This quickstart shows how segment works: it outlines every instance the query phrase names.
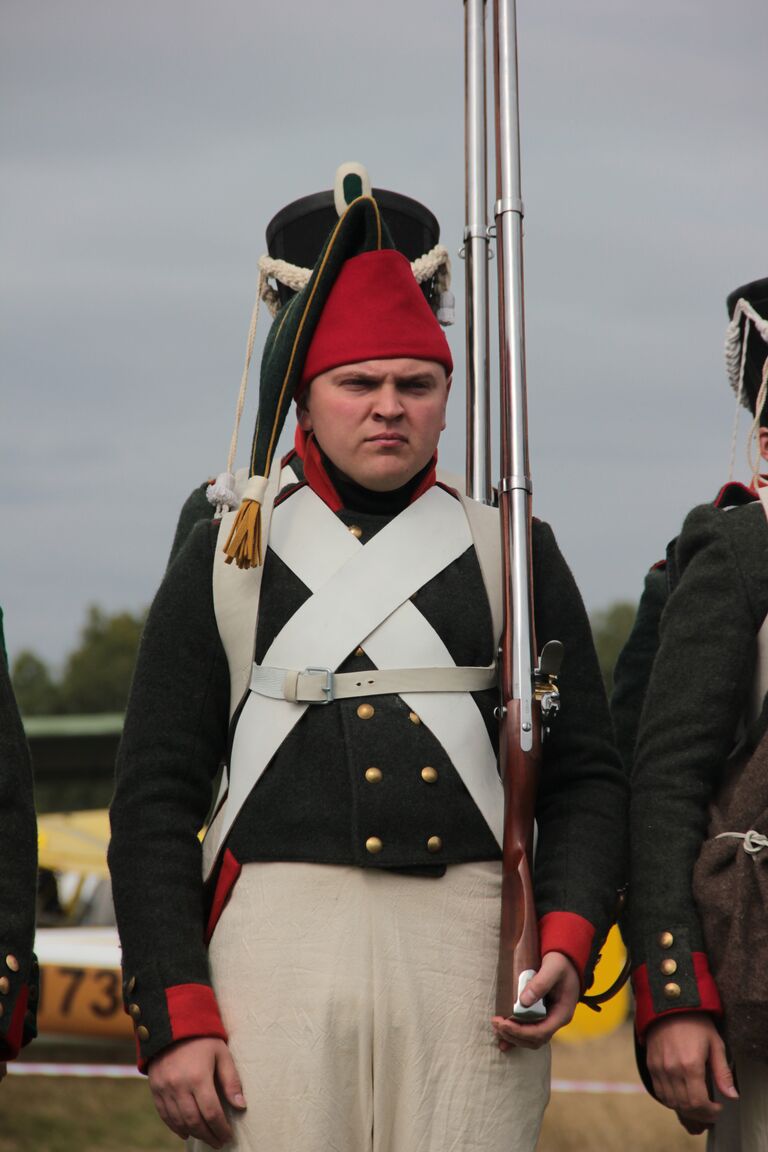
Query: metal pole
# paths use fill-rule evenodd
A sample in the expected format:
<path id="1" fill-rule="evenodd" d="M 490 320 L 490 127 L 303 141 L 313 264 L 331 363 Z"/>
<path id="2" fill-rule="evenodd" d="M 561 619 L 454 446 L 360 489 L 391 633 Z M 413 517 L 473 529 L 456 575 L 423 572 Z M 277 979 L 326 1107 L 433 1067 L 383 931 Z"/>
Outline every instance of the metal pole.
<path id="1" fill-rule="evenodd" d="M 474 499 L 490 505 L 493 500 L 491 477 L 489 339 L 489 237 L 487 207 L 486 50 L 485 26 L 486 0 L 464 0 L 465 14 L 465 133 L 466 177 L 465 188 L 466 222 L 464 231 L 467 377 L 466 399 L 467 411 L 466 492 Z"/>
<path id="2" fill-rule="evenodd" d="M 525 752 L 532 746 L 533 636 L 530 541 L 529 534 L 531 487 L 528 459 L 523 292 L 523 205 L 521 195 L 519 118 L 515 0 L 495 0 L 494 39 L 496 154 L 496 203 L 494 209 L 498 253 L 501 396 L 501 470 L 500 493 L 509 493 L 501 505 L 507 509 L 507 530 L 512 544 L 508 576 L 511 586 L 528 594 L 509 596 L 508 603 L 512 616 L 512 698 L 520 700 L 520 744 Z"/>

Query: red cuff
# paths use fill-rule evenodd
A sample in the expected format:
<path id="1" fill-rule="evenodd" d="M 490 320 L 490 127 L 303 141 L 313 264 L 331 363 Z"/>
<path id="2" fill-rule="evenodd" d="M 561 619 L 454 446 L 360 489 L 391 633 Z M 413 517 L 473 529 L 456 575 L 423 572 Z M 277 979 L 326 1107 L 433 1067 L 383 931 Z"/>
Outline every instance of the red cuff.
<path id="1" fill-rule="evenodd" d="M 585 979 L 585 973 L 591 952 L 595 929 L 589 921 L 577 914 L 568 912 L 549 912 L 539 920 L 539 928 L 542 956 L 549 952 L 558 951 L 567 956 L 576 967 L 583 988 Z"/>
<path id="2" fill-rule="evenodd" d="M 214 992 L 210 986 L 198 984 L 183 984 L 168 988 L 165 993 L 173 1041 L 199 1036 L 208 1036 L 227 1040 L 227 1033 L 222 1022 Z"/>
<path id="3" fill-rule="evenodd" d="M 632 983 L 635 996 L 635 1025 L 638 1038 L 643 1043 L 648 1027 L 657 1019 L 674 1014 L 694 1012 L 709 1012 L 717 1016 L 722 1015 L 722 1006 L 718 990 L 709 968 L 706 955 L 700 951 L 691 954 L 699 998 L 699 1004 L 674 1007 L 655 1012 L 646 963 L 640 966 L 632 973 Z"/>
<path id="4" fill-rule="evenodd" d="M 29 989 L 26 984 L 21 987 L 15 1003 L 13 1012 L 4 1036 L 0 1037 L 0 1060 L 5 1061 L 14 1059 L 21 1049 L 24 1029 L 24 1021 L 28 1003 Z"/>
<path id="5" fill-rule="evenodd" d="M 225 849 L 215 888 L 205 933 L 205 942 L 208 946 L 217 923 L 225 907 L 235 883 L 239 876 L 243 866 L 238 862 L 229 849 Z"/>

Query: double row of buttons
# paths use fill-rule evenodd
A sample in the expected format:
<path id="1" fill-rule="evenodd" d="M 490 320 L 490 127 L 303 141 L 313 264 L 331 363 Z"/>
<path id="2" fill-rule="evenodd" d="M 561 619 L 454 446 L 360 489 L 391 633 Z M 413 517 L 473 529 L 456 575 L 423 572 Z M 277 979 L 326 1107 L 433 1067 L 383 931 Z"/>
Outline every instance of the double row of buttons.
<path id="1" fill-rule="evenodd" d="M 382 851 L 384 845 L 382 839 L 377 836 L 371 836 L 366 839 L 365 845 L 367 852 L 372 855 L 376 855 Z M 424 766 L 420 774 L 423 781 L 428 784 L 435 784 L 440 776 L 438 772 L 433 766 Z M 375 709 L 370 703 L 364 702 L 357 707 L 357 716 L 362 720 L 370 720 L 375 714 Z M 371 784 L 378 784 L 383 778 L 383 773 L 379 767 L 369 767 L 364 774 L 367 782 Z M 429 837 L 426 843 L 427 852 L 436 853 L 442 850 L 443 844 L 442 839 L 435 835 Z M 422 722 L 417 713 L 410 711 L 409 716 L 410 722 L 417 725 Z M 355 655 L 363 655 L 363 648 L 358 648 Z"/>
<path id="2" fill-rule="evenodd" d="M 428 784 L 433 784 L 437 782 L 439 775 L 436 769 L 431 766 L 426 766 L 421 769 L 420 775 L 423 781 Z M 381 782 L 383 778 L 383 774 L 380 768 L 376 767 L 369 767 L 365 772 L 365 780 L 369 783 L 373 784 Z"/>

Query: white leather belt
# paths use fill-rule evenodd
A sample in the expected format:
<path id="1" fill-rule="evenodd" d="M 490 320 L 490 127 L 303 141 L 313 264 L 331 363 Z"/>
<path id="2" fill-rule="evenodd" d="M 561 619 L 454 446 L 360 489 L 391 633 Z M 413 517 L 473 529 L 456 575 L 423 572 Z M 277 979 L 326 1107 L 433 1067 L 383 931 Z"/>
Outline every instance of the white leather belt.
<path id="1" fill-rule="evenodd" d="M 302 671 L 271 667 L 253 664 L 249 689 L 263 696 L 298 703 L 329 704 L 332 700 L 409 692 L 452 692 L 461 693 L 481 691 L 495 687 L 497 682 L 496 666 L 466 666 L 389 669 L 372 669 L 364 672 L 336 673 L 327 668 L 307 668 Z"/>

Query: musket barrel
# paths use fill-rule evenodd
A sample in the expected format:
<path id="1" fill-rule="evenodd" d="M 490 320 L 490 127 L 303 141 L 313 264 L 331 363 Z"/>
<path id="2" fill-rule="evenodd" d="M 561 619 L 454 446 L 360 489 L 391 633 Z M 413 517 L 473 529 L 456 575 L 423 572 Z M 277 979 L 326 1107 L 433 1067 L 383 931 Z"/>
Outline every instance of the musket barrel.
<path id="1" fill-rule="evenodd" d="M 489 320 L 489 247 L 487 177 L 486 75 L 485 0 L 464 0 L 465 14 L 465 147 L 466 161 L 464 250 L 466 287 L 467 408 L 466 419 L 467 440 L 466 467 L 467 493 L 474 499 L 490 505 L 492 501 L 490 425 Z"/>
<path id="2" fill-rule="evenodd" d="M 502 489 L 508 489 L 508 498 L 503 501 L 511 544 L 507 577 L 517 594 L 508 598 L 512 621 L 511 650 L 502 669 L 503 693 L 521 701 L 519 738 L 524 751 L 531 748 L 533 683 L 533 635 L 530 540 L 529 531 L 531 488 L 529 478 L 524 316 L 524 293 L 518 83 L 515 0 L 495 0 L 494 43 L 496 154 L 496 199 L 495 212 L 498 260 L 501 402 L 501 461 Z"/>

